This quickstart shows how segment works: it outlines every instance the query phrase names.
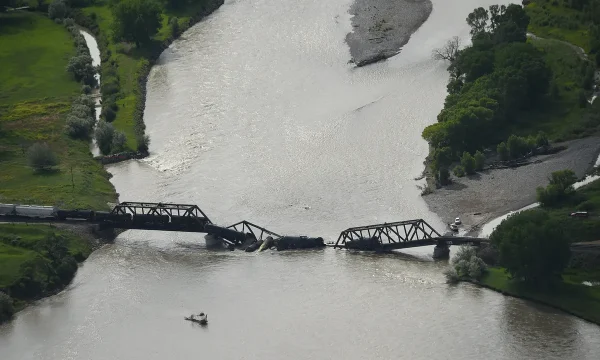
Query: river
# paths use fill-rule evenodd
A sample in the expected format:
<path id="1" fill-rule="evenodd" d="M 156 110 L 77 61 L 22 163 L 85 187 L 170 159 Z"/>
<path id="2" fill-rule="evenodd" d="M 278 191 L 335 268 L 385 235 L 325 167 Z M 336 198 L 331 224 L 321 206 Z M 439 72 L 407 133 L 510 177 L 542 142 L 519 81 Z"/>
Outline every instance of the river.
<path id="1" fill-rule="evenodd" d="M 346 227 L 422 217 L 439 230 L 444 226 L 427 208 L 417 186 L 427 148 L 419 133 L 434 120 L 443 104 L 447 75 L 444 64 L 430 60 L 430 52 L 454 35 L 469 37 L 464 19 L 473 8 L 497 2 L 489 0 L 435 0 L 431 17 L 414 35 L 399 55 L 385 62 L 357 69 L 347 64 L 349 51 L 344 39 L 350 28 L 348 0 L 316 1 L 288 1 L 240 0 L 227 2 L 209 18 L 191 29 L 165 52 L 149 77 L 145 119 L 152 142 L 150 158 L 110 166 L 121 201 L 168 201 L 198 204 L 214 222 L 226 225 L 245 219 L 280 233 L 320 236 L 332 241 Z M 431 248 L 414 249 L 407 254 L 374 255 L 332 250 L 251 253 L 207 251 L 201 235 L 134 231 L 127 231 L 88 258 L 67 290 L 21 312 L 13 322 L 0 328 L 1 359 L 185 359 L 196 357 L 219 359 L 597 359 L 600 352 L 600 328 L 563 313 L 466 284 L 448 287 L 441 272 L 447 263 L 431 261 Z M 207 311 L 210 323 L 205 329 L 183 321 L 184 315 Z"/>

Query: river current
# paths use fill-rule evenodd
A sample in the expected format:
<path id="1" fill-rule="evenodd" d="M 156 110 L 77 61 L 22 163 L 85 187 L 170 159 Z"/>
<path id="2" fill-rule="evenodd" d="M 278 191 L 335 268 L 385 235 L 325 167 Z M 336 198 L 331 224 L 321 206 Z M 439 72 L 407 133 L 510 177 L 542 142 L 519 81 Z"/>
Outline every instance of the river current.
<path id="1" fill-rule="evenodd" d="M 150 74 L 145 119 L 152 142 L 150 158 L 109 167 L 121 201 L 165 201 L 198 204 L 215 223 L 226 225 L 245 219 L 283 234 L 304 234 L 333 240 L 346 227 L 421 217 L 440 230 L 444 226 L 420 198 L 419 178 L 428 149 L 420 135 L 423 128 L 432 123 L 443 105 L 447 75 L 444 64 L 430 59 L 431 50 L 455 35 L 468 39 L 465 17 L 476 7 L 498 3 L 490 0 L 435 0 L 429 20 L 415 33 L 399 55 L 388 61 L 357 69 L 346 63 L 350 57 L 344 38 L 350 29 L 349 0 L 316 1 L 229 0 L 209 18 L 193 27 L 168 49 Z M 467 284 L 448 286 L 441 273 L 448 263 L 431 261 L 431 247 L 386 256 L 332 250 L 249 253 L 205 250 L 202 235 L 135 231 L 126 231 L 111 244 L 91 254 L 67 290 L 22 311 L 12 323 L 0 326 L 0 359 L 26 359 L 362 359 L 597 359 L 600 355 L 600 328 L 563 313 Z M 201 328 L 182 320 L 184 316 L 202 311 L 209 313 L 209 327 Z"/>

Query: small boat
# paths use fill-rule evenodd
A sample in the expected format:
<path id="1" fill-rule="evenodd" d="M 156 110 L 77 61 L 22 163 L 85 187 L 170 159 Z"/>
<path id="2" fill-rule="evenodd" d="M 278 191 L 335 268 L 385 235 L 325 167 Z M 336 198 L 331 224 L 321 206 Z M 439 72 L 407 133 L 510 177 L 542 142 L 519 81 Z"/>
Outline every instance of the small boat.
<path id="1" fill-rule="evenodd" d="M 207 319 L 207 315 L 203 313 L 201 313 L 197 315 L 192 314 L 190 317 L 184 317 L 185 320 L 190 321 L 197 323 L 198 323 L 201 325 L 207 325 L 208 321 Z"/>

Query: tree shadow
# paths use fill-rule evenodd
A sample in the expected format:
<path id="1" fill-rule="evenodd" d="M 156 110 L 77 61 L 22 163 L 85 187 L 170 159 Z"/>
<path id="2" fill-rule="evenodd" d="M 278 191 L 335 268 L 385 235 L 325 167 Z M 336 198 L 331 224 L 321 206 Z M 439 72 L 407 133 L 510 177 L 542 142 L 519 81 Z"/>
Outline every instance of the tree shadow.
<path id="1" fill-rule="evenodd" d="M 468 187 L 468 186 L 456 180 L 453 180 L 451 184 L 447 185 L 444 186 L 443 189 L 455 191 L 462 190 Z"/>
<path id="2" fill-rule="evenodd" d="M 6 13 L 0 13 L 0 35 L 11 35 L 35 28 L 36 19 L 31 15 L 25 12 L 17 11 L 13 11 Z"/>

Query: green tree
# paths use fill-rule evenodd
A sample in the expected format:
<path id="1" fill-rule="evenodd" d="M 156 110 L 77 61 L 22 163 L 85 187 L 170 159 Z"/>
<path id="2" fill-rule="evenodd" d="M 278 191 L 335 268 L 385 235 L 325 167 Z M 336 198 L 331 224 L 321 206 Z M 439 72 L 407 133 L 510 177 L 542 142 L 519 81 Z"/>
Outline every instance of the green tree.
<path id="1" fill-rule="evenodd" d="M 150 40 L 157 32 L 161 25 L 161 14 L 162 10 L 158 2 L 154 0 L 123 0 L 113 5 L 112 10 L 114 21 L 114 37 L 118 40 L 133 41 L 138 47 L 142 44 L 147 44 Z"/>
<path id="2" fill-rule="evenodd" d="M 442 185 L 448 185 L 450 182 L 450 174 L 447 168 L 441 168 L 436 174 L 437 179 L 441 186 Z"/>
<path id="3" fill-rule="evenodd" d="M 48 8 L 48 15 L 50 19 L 62 19 L 67 15 L 68 9 L 66 4 L 64 0 L 55 0 L 51 2 Z"/>
<path id="4" fill-rule="evenodd" d="M 540 187 L 536 188 L 537 198 L 542 207 L 554 207 L 560 205 L 573 195 L 574 191 L 572 186 L 577 180 L 575 173 L 570 170 L 560 170 L 562 171 L 553 172 L 549 180 L 549 184 L 546 188 Z"/>
<path id="5" fill-rule="evenodd" d="M 475 165 L 475 169 L 478 171 L 480 171 L 484 169 L 486 157 L 485 156 L 481 151 L 477 150 L 474 156 Z"/>
<path id="6" fill-rule="evenodd" d="M 110 154 L 115 130 L 112 124 L 108 123 L 103 120 L 100 120 L 97 125 L 95 133 L 95 138 L 98 146 L 102 154 Z"/>
<path id="7" fill-rule="evenodd" d="M 59 164 L 58 159 L 56 155 L 49 146 L 45 143 L 34 143 L 28 150 L 28 158 L 30 167 L 37 171 L 46 171 L 50 170 L 54 167 Z"/>
<path id="8" fill-rule="evenodd" d="M 476 169 L 476 165 L 475 160 L 473 156 L 467 152 L 464 152 L 462 157 L 461 158 L 461 164 L 466 174 L 470 175 L 474 174 Z"/>
<path id="9" fill-rule="evenodd" d="M 470 34 L 474 37 L 486 31 L 487 22 L 489 18 L 489 14 L 487 10 L 482 7 L 479 7 L 469 14 L 466 20 L 467 24 L 471 27 Z"/>
<path id="10" fill-rule="evenodd" d="M 563 229 L 552 220 L 547 213 L 541 210 L 529 210 L 510 217 L 502 222 L 491 235 L 490 240 L 499 249 L 500 263 L 514 279 L 525 281 L 535 286 L 546 285 L 559 277 L 567 264 L 570 256 L 570 246 Z"/>

